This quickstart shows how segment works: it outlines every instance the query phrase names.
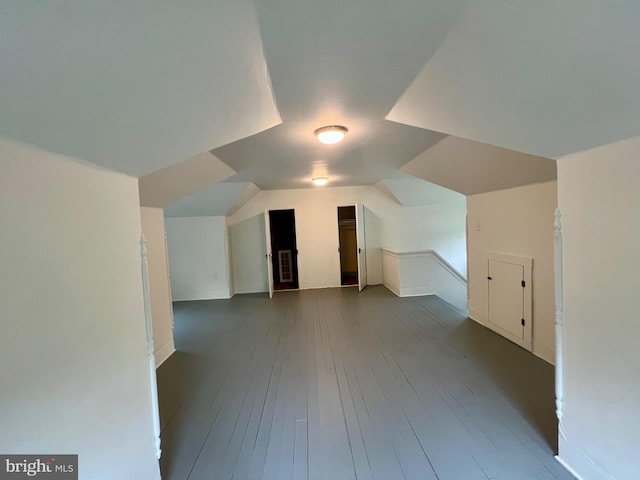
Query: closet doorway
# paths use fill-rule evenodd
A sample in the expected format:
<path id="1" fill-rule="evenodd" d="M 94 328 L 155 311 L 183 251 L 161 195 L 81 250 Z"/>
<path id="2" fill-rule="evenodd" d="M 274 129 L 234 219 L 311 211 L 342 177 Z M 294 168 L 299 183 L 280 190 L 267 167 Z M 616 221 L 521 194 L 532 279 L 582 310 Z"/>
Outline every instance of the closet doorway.
<path id="1" fill-rule="evenodd" d="M 348 206 L 338 207 L 338 219 L 339 241 L 341 286 L 357 285 L 361 291 L 367 284 L 366 246 L 364 206 L 359 203 L 354 206 Z"/>
<path id="2" fill-rule="evenodd" d="M 270 247 L 272 268 L 270 273 L 272 276 L 269 283 L 273 282 L 273 290 L 277 291 L 282 290 L 299 289 L 297 255 L 298 253 L 296 239 L 295 218 L 295 213 L 293 209 L 289 210 L 269 210 L 267 217 L 270 233 Z"/>
<path id="3" fill-rule="evenodd" d="M 340 263 L 341 285 L 345 286 L 358 285 L 359 281 L 358 270 L 358 252 L 357 237 L 356 210 L 355 206 L 344 206 L 337 208 L 338 218 L 339 242 Z"/>

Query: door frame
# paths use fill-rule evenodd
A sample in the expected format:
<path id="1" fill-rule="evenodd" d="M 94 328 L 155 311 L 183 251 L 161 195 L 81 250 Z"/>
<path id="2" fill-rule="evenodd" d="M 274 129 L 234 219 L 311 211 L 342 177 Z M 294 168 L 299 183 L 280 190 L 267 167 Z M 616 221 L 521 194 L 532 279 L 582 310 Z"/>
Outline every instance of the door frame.
<path id="1" fill-rule="evenodd" d="M 295 248 L 292 252 L 292 262 L 295 266 L 298 287 L 279 291 L 294 291 L 300 289 L 300 273 L 298 235 L 298 223 L 296 220 L 296 208 L 274 208 L 272 209 L 265 209 L 264 213 L 265 229 L 266 256 L 267 262 L 267 270 L 269 290 L 269 295 L 272 299 L 275 289 L 273 254 L 273 249 L 270 224 L 270 215 L 271 211 L 293 211 L 293 217 L 295 241 Z"/>
<path id="2" fill-rule="evenodd" d="M 365 205 L 356 203 L 355 206 L 356 228 L 357 253 L 358 265 L 358 285 L 359 291 L 362 291 L 367 285 L 366 238 L 364 206 Z"/>
<path id="3" fill-rule="evenodd" d="M 270 222 L 270 216 L 269 209 L 265 209 L 264 213 L 265 231 L 266 256 L 267 268 L 267 278 L 269 290 L 269 297 L 272 298 L 274 293 L 273 264 L 272 245 L 271 237 Z"/>

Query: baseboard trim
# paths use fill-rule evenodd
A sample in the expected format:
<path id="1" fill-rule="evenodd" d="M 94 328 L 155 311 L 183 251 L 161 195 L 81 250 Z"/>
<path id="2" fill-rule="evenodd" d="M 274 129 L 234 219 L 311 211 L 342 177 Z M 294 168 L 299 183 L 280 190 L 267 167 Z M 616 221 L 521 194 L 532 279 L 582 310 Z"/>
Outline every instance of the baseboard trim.
<path id="1" fill-rule="evenodd" d="M 562 465 L 573 475 L 579 480 L 582 480 L 586 478 L 594 480 L 615 480 L 613 476 L 609 474 L 583 452 L 567 441 L 566 436 L 559 435 L 559 452 L 555 459 Z"/>
<path id="2" fill-rule="evenodd" d="M 210 288 L 212 289 L 203 289 L 199 290 L 195 289 L 190 291 L 178 291 L 172 292 L 172 299 L 174 302 L 187 301 L 208 300 L 221 299 L 227 299 L 231 298 L 229 289 Z"/>
<path id="3" fill-rule="evenodd" d="M 400 291 L 397 286 L 387 282 L 386 281 L 383 285 L 389 290 L 397 296 L 400 297 Z"/>
<path id="4" fill-rule="evenodd" d="M 534 339 L 534 349 L 533 354 L 550 364 L 555 366 L 555 353 L 553 349 L 547 346 L 536 346 L 535 341 L 535 336 Z"/>
<path id="5" fill-rule="evenodd" d="M 457 305 L 453 303 L 442 295 L 437 289 L 434 289 L 433 294 L 438 297 L 444 301 L 453 309 L 459 313 L 464 317 L 468 317 L 469 313 L 466 301 L 463 306 L 462 304 Z"/>
<path id="6" fill-rule="evenodd" d="M 472 309 L 469 310 L 468 318 L 472 320 L 478 324 L 485 327 L 487 326 L 480 320 L 477 317 L 474 313 L 474 310 Z"/>
<path id="7" fill-rule="evenodd" d="M 578 480 L 583 480 L 581 476 L 576 472 L 568 465 L 565 462 L 559 455 L 555 455 L 554 457 L 557 462 L 564 468 L 573 476 Z"/>
<path id="8" fill-rule="evenodd" d="M 484 321 L 482 320 L 483 316 L 482 312 L 476 308 L 469 306 L 469 318 L 470 318 L 480 324 L 484 325 Z"/>
<path id="9" fill-rule="evenodd" d="M 430 295 L 434 295 L 433 290 L 427 286 L 415 286 L 417 287 L 400 288 L 400 297 L 426 296 Z"/>
<path id="10" fill-rule="evenodd" d="M 155 349 L 154 356 L 155 357 L 156 369 L 159 368 L 176 350 L 173 341 L 170 341 L 162 347 Z"/>

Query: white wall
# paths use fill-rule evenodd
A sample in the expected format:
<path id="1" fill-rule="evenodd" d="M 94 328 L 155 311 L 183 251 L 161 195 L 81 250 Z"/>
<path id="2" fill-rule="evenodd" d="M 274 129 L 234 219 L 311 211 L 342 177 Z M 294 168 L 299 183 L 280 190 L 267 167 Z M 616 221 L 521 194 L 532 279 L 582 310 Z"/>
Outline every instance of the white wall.
<path id="1" fill-rule="evenodd" d="M 159 469 L 155 454 L 139 243 L 141 231 L 137 179 L 76 163 L 64 157 L 0 139 L 0 305 L 0 419 L 0 451 L 4 453 L 60 453 L 79 454 L 79 467 L 83 479 L 159 479 Z"/>
<path id="2" fill-rule="evenodd" d="M 156 367 L 160 366 L 174 351 L 172 301 L 169 282 L 169 276 L 167 262 L 167 255 L 163 209 L 159 208 L 141 207 L 142 230 L 145 237 L 149 276 L 149 284 L 153 329 L 154 351 Z"/>
<path id="3" fill-rule="evenodd" d="M 246 293 L 265 292 L 269 290 L 269 284 L 267 278 L 265 227 L 264 215 L 260 213 L 237 223 L 229 225 L 232 257 L 231 261 L 234 283 L 234 292 L 240 294 Z"/>
<path id="4" fill-rule="evenodd" d="M 557 181 L 549 182 L 476 195 L 467 196 L 469 274 L 468 278 L 469 298 L 469 316 L 480 323 L 486 324 L 488 313 L 487 252 L 501 253 L 533 258 L 533 352 L 550 363 L 554 363 L 555 340 L 554 245 L 554 212 L 557 205 Z"/>
<path id="5" fill-rule="evenodd" d="M 227 266 L 226 228 L 225 217 L 177 217 L 164 219 L 168 243 L 169 263 L 172 297 L 174 301 L 230 298 L 230 293 Z"/>
<path id="6" fill-rule="evenodd" d="M 397 295 L 403 297 L 407 296 L 436 295 L 445 300 L 465 315 L 467 315 L 467 286 L 466 279 L 433 250 L 424 250 L 399 252 L 383 248 L 383 281 L 385 286 Z"/>
<path id="7" fill-rule="evenodd" d="M 403 207 L 374 187 L 359 187 L 323 188 L 295 190 L 263 191 L 230 217 L 235 287 L 237 293 L 267 291 L 264 237 L 264 222 L 262 218 L 265 209 L 295 209 L 299 268 L 300 289 L 340 286 L 339 240 L 337 218 L 337 207 L 361 203 L 365 205 L 365 228 L 366 232 L 368 284 L 382 284 L 382 257 L 380 248 L 385 247 L 397 250 L 434 249 L 453 265 L 464 272 L 466 263 L 464 218 L 466 209 L 463 201 L 457 205 L 445 204 L 434 204 L 422 207 Z"/>
<path id="8" fill-rule="evenodd" d="M 560 458 L 585 479 L 640 479 L 640 373 L 638 297 L 640 290 L 640 137 L 565 157 L 558 161 L 558 199 L 562 216 L 564 292 L 564 406 L 559 446 Z"/>
<path id="9" fill-rule="evenodd" d="M 466 208 L 464 202 L 464 198 L 461 194 L 461 204 L 437 204 L 433 205 L 395 208 L 384 213 L 383 220 L 381 242 L 383 246 L 399 251 L 411 251 L 425 249 L 430 249 L 435 251 L 450 263 L 457 271 L 466 277 L 467 269 L 466 254 L 465 221 Z"/>

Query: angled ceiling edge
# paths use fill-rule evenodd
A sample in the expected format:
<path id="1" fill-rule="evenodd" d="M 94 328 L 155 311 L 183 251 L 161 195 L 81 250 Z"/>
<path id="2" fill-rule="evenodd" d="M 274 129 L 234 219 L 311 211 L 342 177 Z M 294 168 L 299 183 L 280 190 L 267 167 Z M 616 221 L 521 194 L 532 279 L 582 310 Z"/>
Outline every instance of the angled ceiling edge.
<path id="1" fill-rule="evenodd" d="M 0 30 L 0 56 L 2 63 L 0 133 L 46 150 L 70 156 L 136 177 L 142 177 L 193 155 L 254 134 L 281 122 L 265 58 L 255 4 L 252 0 L 191 1 L 187 7 L 174 2 L 87 2 L 72 0 L 29 5 L 25 2 L 3 2 L 2 10 L 3 24 Z"/>
<path id="2" fill-rule="evenodd" d="M 227 218 L 232 215 L 245 205 L 259 193 L 261 192 L 261 189 L 253 183 L 247 186 L 240 197 L 230 210 L 226 214 Z"/>
<path id="3" fill-rule="evenodd" d="M 140 200 L 141 206 L 157 207 L 162 208 L 181 199 L 232 176 L 236 173 L 233 169 L 209 152 L 204 152 L 182 162 L 169 166 L 140 178 L 139 180 Z"/>
<path id="4" fill-rule="evenodd" d="M 458 18 L 437 50 L 388 113 L 386 119 L 553 159 L 638 134 L 640 121 L 640 65 L 638 52 L 640 11 L 637 0 L 622 0 L 615 2 L 532 2 L 524 0 L 502 1 L 471 0 L 462 15 Z"/>
<path id="5" fill-rule="evenodd" d="M 410 175 L 406 175 L 405 178 L 400 178 L 388 179 L 383 181 L 387 187 L 404 207 L 413 207 L 437 204 L 444 205 L 466 205 L 465 195 L 441 185 Z"/>
<path id="6" fill-rule="evenodd" d="M 470 195 L 555 180 L 557 176 L 556 161 L 547 158 L 528 154 L 488 144 L 453 136 L 448 137 L 416 157 L 400 168 L 402 172 L 441 186 L 465 195 Z"/>
<path id="7" fill-rule="evenodd" d="M 402 205 L 402 204 L 394 194 L 387 186 L 384 182 L 384 180 L 382 180 L 372 185 L 386 196 L 396 203 Z"/>
<path id="8" fill-rule="evenodd" d="M 166 218 L 171 217 L 213 217 L 226 216 L 228 210 L 236 204 L 250 184 L 249 182 L 231 182 L 223 181 L 212 185 L 169 205 L 164 208 L 164 215 Z"/>

